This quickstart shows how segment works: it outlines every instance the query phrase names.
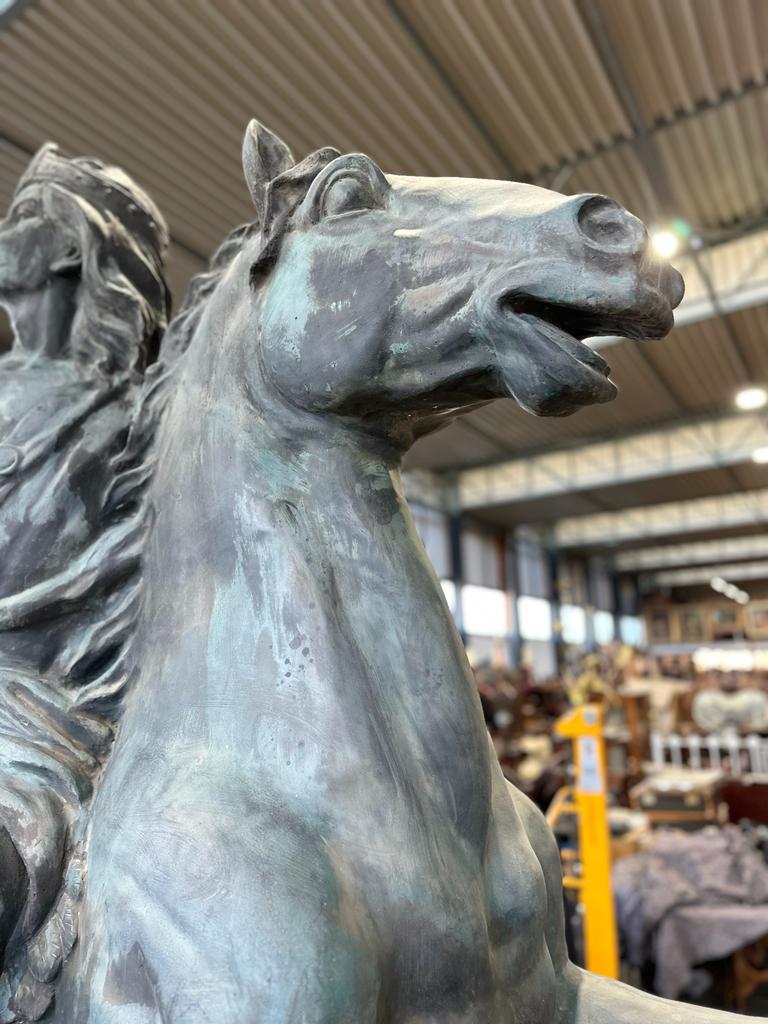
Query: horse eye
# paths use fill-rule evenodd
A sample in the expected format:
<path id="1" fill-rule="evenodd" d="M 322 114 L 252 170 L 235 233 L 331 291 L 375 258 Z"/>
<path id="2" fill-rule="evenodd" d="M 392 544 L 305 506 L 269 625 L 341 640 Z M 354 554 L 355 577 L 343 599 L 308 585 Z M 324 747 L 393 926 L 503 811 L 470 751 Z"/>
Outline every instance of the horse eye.
<path id="1" fill-rule="evenodd" d="M 357 177 L 352 176 L 338 177 L 328 185 L 323 196 L 322 208 L 324 216 L 333 216 L 356 211 L 373 208 L 377 205 L 373 191 L 369 183 Z"/>

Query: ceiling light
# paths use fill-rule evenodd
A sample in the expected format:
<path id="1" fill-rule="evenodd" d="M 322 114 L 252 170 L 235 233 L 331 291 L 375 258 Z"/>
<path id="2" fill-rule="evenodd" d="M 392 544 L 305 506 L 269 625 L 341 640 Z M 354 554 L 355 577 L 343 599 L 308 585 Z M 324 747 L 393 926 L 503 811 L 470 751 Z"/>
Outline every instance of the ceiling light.
<path id="1" fill-rule="evenodd" d="M 680 243 L 678 236 L 674 232 L 667 230 L 655 231 L 651 236 L 651 243 L 657 254 L 665 259 L 670 259 L 675 256 L 679 249 Z"/>
<path id="2" fill-rule="evenodd" d="M 750 599 L 748 593 L 742 590 L 733 584 L 728 582 L 720 576 L 713 576 L 710 580 L 710 585 L 712 589 L 719 593 L 740 604 L 744 605 L 748 603 Z"/>
<path id="3" fill-rule="evenodd" d="M 768 464 L 768 446 L 762 447 L 755 450 L 752 455 L 752 460 L 758 464 Z"/>
<path id="4" fill-rule="evenodd" d="M 742 410 L 753 410 L 764 407 L 768 401 L 768 393 L 765 388 L 761 387 L 750 386 L 742 389 L 735 395 L 735 403 L 738 408 Z"/>

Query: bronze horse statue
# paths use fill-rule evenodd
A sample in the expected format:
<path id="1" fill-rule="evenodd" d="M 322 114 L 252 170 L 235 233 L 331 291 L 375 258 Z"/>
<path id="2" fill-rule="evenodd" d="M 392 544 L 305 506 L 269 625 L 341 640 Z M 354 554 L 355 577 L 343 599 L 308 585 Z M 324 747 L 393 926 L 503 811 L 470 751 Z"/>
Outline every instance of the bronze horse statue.
<path id="1" fill-rule="evenodd" d="M 152 384 L 160 414 L 151 444 L 132 463 L 148 483 L 141 609 L 132 634 L 131 655 L 138 670 L 90 816 L 79 941 L 64 966 L 48 1020 L 64 1024 L 364 1024 L 492 1024 L 637 1024 L 736 1018 L 668 1003 L 577 970 L 568 963 L 563 936 L 561 872 L 554 841 L 540 813 L 505 782 L 488 739 L 466 658 L 402 494 L 398 467 L 413 438 L 484 402 L 509 395 L 534 414 L 560 415 L 615 396 L 606 363 L 579 340 L 598 331 L 645 337 L 665 335 L 683 291 L 679 274 L 652 258 L 641 223 L 600 195 L 569 197 L 514 183 L 387 176 L 366 156 L 322 149 L 296 165 L 280 139 L 253 122 L 244 142 L 244 169 L 258 216 L 234 239 L 195 311 L 187 310 L 178 357 Z"/>
<path id="2" fill-rule="evenodd" d="M 51 1002 L 53 978 L 76 938 L 76 906 L 87 803 L 110 746 L 122 693 L 128 682 L 125 644 L 138 606 L 140 555 L 144 530 L 138 512 L 119 500 L 121 459 L 145 368 L 155 357 L 166 322 L 169 300 L 162 269 L 169 236 L 159 212 L 146 194 L 120 170 L 89 159 L 66 159 L 48 144 L 37 153 L 21 179 L 0 230 L 0 303 L 9 310 L 14 330 L 13 348 L 0 359 L 0 966 L 0 1021 L 36 1020 Z"/>

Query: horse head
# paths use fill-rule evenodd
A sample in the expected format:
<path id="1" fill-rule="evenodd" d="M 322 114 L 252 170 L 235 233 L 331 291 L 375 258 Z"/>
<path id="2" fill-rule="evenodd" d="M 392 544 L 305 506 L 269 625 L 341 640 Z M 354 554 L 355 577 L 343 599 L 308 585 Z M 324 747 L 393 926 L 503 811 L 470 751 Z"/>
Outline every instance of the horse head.
<path id="1" fill-rule="evenodd" d="M 246 132 L 243 150 L 245 176 L 257 210 L 257 230 L 244 246 L 252 286 L 256 289 L 261 375 L 294 408 L 352 418 L 403 443 L 467 408 L 500 397 L 513 397 L 525 410 L 540 415 L 563 415 L 616 396 L 607 363 L 581 340 L 603 332 L 644 339 L 665 336 L 673 324 L 672 310 L 683 297 L 683 281 L 679 273 L 653 256 L 643 224 L 611 199 L 598 195 L 565 196 L 529 184 L 457 178 L 424 178 L 384 174 L 368 156 L 322 149 L 296 165 L 284 143 L 255 121 Z"/>

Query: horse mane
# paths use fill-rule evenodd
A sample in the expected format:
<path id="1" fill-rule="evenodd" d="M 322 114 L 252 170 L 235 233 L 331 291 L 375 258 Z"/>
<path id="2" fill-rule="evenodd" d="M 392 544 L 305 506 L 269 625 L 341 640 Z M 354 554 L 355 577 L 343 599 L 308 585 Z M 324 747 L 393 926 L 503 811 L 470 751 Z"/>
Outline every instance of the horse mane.
<path id="1" fill-rule="evenodd" d="M 256 260 L 249 269 L 250 283 L 255 286 L 277 259 L 281 242 L 289 226 L 290 218 L 321 168 L 340 155 L 336 149 L 325 147 L 308 155 L 305 159 L 288 167 L 272 181 L 268 193 L 266 217 L 239 225 L 226 236 L 212 255 L 207 269 L 192 278 L 180 307 L 164 335 L 158 361 L 147 368 L 142 390 L 134 411 L 125 448 L 116 461 L 111 485 L 104 508 L 106 518 L 130 514 L 134 518 L 138 577 L 136 587 L 137 599 L 141 589 L 141 555 L 151 524 L 152 511 L 148 496 L 156 459 L 156 443 L 163 416 L 173 392 L 177 365 L 190 347 L 208 302 L 232 262 L 248 239 L 257 234 L 261 237 Z M 97 689 L 104 693 L 120 683 L 115 678 L 98 681 Z M 122 608 L 111 627 L 109 617 L 101 625 L 107 634 L 122 622 Z M 126 661 L 134 631 L 128 630 L 128 639 L 120 658 L 120 666 Z M 130 606 L 134 622 L 138 610 L 138 601 Z"/>
<path id="2" fill-rule="evenodd" d="M 104 546 L 100 556 L 102 570 L 110 574 L 117 593 L 112 594 L 98 623 L 80 646 L 83 660 L 69 669 L 75 677 L 71 680 L 78 688 L 77 706 L 115 713 L 121 697 L 140 668 L 132 654 L 133 629 L 140 605 L 142 586 L 141 562 L 152 518 L 148 494 L 154 473 L 158 432 L 176 382 L 178 364 L 188 349 L 209 299 L 252 226 L 245 224 L 230 232 L 214 253 L 206 270 L 192 278 L 184 298 L 163 339 L 158 360 L 148 367 L 133 411 L 125 445 L 114 461 L 111 482 L 102 507 L 103 535 L 112 542 Z M 103 669 L 94 674 L 94 665 Z"/>
<path id="3" fill-rule="evenodd" d="M 41 696 L 40 726 L 46 733 L 49 723 L 61 722 L 57 732 L 59 746 L 67 744 L 72 748 L 47 784 L 60 788 L 73 829 L 62 886 L 35 934 L 13 953 L 0 972 L 0 1010 L 8 1006 L 23 1019 L 37 1020 L 53 998 L 53 983 L 77 936 L 75 907 L 79 900 L 88 825 L 87 804 L 92 793 L 94 777 L 107 761 L 125 697 L 141 668 L 133 642 L 142 596 L 142 557 L 153 521 L 148 493 L 155 468 L 155 446 L 163 415 L 174 388 L 177 366 L 190 344 L 208 300 L 241 245 L 250 225 L 233 230 L 214 253 L 207 270 L 192 279 L 184 300 L 163 341 L 159 359 L 147 369 L 135 403 L 123 448 L 113 459 L 110 481 L 101 505 L 98 538 L 63 571 L 33 590 L 21 606 L 17 601 L 7 608 L 0 598 L 0 629 L 39 624 L 52 614 L 81 613 L 83 621 L 73 625 L 72 637 L 52 668 L 61 689 Z M 21 679 L 14 686 L 41 689 L 33 680 Z"/>

